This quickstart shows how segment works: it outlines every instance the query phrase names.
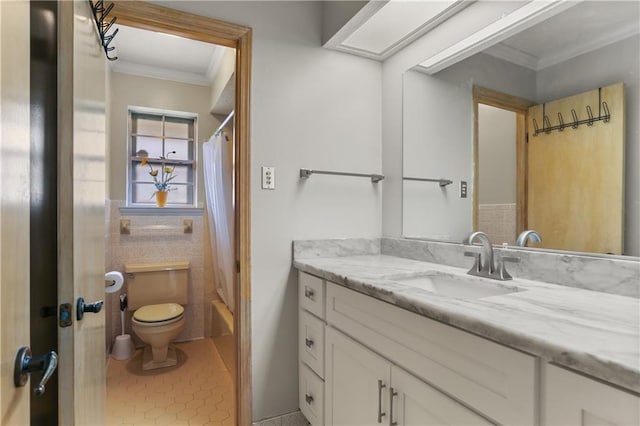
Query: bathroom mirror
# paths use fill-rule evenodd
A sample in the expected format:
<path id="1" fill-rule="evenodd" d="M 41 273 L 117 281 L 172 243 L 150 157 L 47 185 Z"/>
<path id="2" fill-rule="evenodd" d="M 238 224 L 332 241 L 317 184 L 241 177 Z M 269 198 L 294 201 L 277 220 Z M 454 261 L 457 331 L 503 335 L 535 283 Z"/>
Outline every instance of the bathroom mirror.
<path id="1" fill-rule="evenodd" d="M 591 2 L 583 2 L 478 53 L 434 73 L 419 64 L 405 72 L 403 78 L 403 233 L 405 237 L 460 242 L 473 230 L 486 231 L 494 244 L 515 245 L 519 233 L 540 223 L 542 243 L 527 243 L 535 248 L 640 256 L 640 124 L 637 119 L 640 114 L 640 10 L 638 2 Z M 540 147 L 582 147 L 575 150 L 540 151 Z M 615 233 L 612 244 L 594 244 L 587 241 L 608 239 Z M 588 205 L 591 194 L 601 194 L 598 204 Z M 561 243 L 556 234 L 572 234 Z"/>

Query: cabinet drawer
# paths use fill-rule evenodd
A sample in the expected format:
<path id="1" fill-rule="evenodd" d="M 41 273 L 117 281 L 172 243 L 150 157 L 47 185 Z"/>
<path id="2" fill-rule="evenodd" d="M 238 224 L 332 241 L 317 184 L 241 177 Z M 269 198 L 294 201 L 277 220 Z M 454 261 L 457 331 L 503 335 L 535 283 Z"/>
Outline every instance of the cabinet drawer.
<path id="1" fill-rule="evenodd" d="M 536 400 L 535 396 L 537 367 L 536 358 L 378 300 L 332 283 L 327 283 L 327 323 L 341 330 L 409 372 L 501 424 L 531 425 L 536 423 Z"/>
<path id="2" fill-rule="evenodd" d="M 324 322 L 305 311 L 301 310 L 299 321 L 299 359 L 312 369 L 319 377 L 324 379 Z"/>
<path id="3" fill-rule="evenodd" d="M 321 319 L 325 319 L 325 281 L 319 278 L 300 271 L 299 276 L 299 306 L 315 315 Z"/>
<path id="4" fill-rule="evenodd" d="M 312 426 L 319 426 L 324 425 L 324 382 L 309 368 L 304 363 L 299 363 L 300 368 L 299 375 L 299 406 L 303 414 Z"/>

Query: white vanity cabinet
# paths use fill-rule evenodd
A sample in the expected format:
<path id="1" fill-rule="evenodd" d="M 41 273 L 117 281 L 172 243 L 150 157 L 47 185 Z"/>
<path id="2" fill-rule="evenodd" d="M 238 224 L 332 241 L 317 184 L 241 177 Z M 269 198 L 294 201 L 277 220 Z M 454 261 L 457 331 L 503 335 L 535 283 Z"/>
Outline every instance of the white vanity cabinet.
<path id="1" fill-rule="evenodd" d="M 570 371 L 551 365 L 545 365 L 543 376 L 543 415 L 542 424 L 552 426 L 581 425 L 590 426 L 594 425 L 621 426 L 640 425 L 640 397 L 630 393 Z"/>
<path id="2" fill-rule="evenodd" d="M 338 331 L 329 326 L 326 331 L 325 425 L 372 425 L 376 424 L 411 425 L 490 425 L 491 423 L 454 400 Z"/>
<path id="3" fill-rule="evenodd" d="M 301 272 L 299 276 L 299 337 L 298 341 L 299 367 L 299 407 L 309 422 L 314 426 L 324 425 L 324 390 L 325 320 L 325 281 L 317 277 Z"/>
<path id="4" fill-rule="evenodd" d="M 300 308 L 299 346 L 300 368 L 300 409 L 312 425 L 488 425 L 492 424 L 557 426 L 582 425 L 640 425 L 640 399 L 637 395 L 544 362 L 539 358 L 510 348 L 344 287 L 301 272 L 299 276 Z"/>

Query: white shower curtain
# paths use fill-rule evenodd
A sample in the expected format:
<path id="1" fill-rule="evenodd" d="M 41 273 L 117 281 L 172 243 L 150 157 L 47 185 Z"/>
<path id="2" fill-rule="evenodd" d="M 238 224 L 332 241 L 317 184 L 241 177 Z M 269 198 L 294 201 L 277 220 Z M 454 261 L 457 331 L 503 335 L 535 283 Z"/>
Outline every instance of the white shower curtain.
<path id="1" fill-rule="evenodd" d="M 234 218 L 232 200 L 232 165 L 226 159 L 226 155 L 232 144 L 226 141 L 225 135 L 221 132 L 212 136 L 209 141 L 203 144 L 203 161 L 208 218 L 211 246 L 215 251 L 215 274 L 217 290 L 229 310 L 233 313 L 234 301 L 234 294 L 233 287 L 234 279 L 232 235 L 233 223 Z"/>

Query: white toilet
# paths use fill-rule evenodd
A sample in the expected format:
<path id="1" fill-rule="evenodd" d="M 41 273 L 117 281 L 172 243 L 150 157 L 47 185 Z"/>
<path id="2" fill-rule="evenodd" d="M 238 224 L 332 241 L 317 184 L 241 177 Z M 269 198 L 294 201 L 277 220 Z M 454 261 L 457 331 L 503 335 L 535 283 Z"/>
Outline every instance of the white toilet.
<path id="1" fill-rule="evenodd" d="M 188 284 L 189 262 L 177 262 L 142 264 L 126 264 L 125 269 L 127 284 L 128 305 L 130 310 L 134 311 L 132 319 L 132 331 L 147 345 L 144 350 L 143 365 L 143 370 L 147 370 L 172 366 L 177 364 L 176 351 L 168 344 L 178 335 L 185 325 L 184 308 L 188 300 Z"/>

